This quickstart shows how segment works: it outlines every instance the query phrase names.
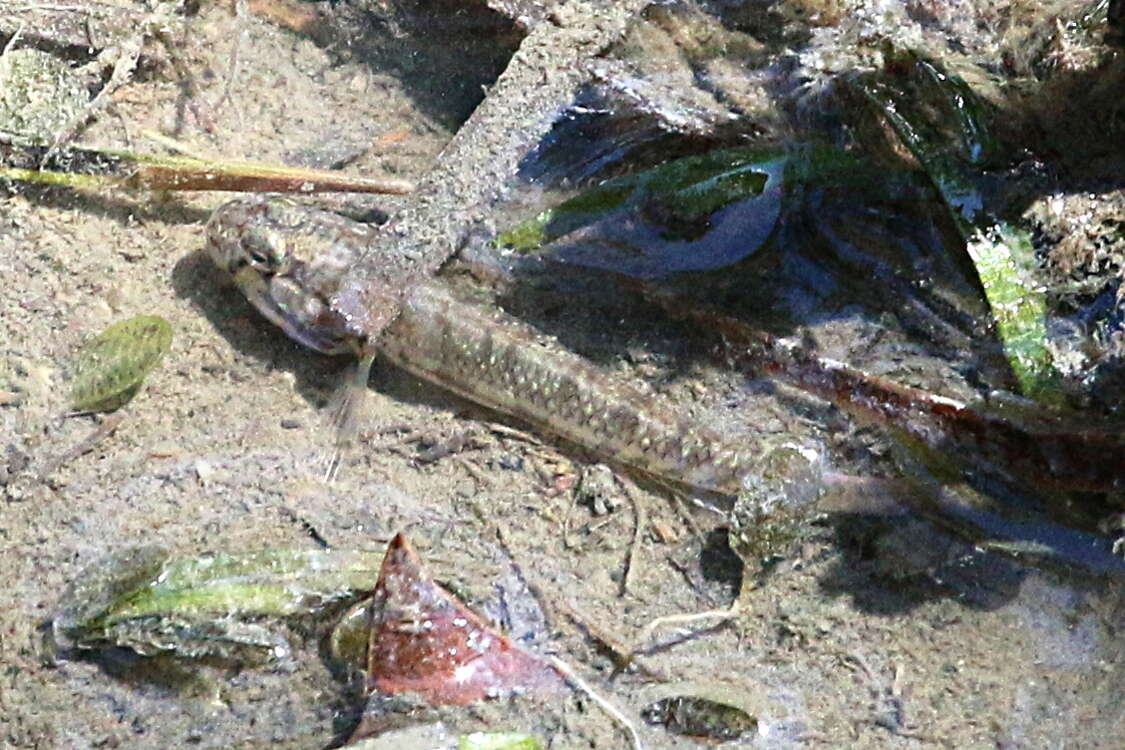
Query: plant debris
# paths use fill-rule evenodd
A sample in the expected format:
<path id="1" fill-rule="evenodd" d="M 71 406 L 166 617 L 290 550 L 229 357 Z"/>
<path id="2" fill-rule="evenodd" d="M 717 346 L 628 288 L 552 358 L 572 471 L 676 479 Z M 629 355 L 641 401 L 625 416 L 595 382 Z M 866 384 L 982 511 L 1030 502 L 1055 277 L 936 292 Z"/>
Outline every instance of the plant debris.
<path id="1" fill-rule="evenodd" d="M 390 543 L 370 604 L 370 638 L 368 646 L 368 689 L 384 694 L 417 693 L 432 705 L 459 705 L 526 692 L 548 692 L 564 689 L 564 682 L 551 665 L 514 644 L 434 582 L 401 532 Z"/>
<path id="2" fill-rule="evenodd" d="M 852 76 L 845 84 L 867 102 L 871 111 L 883 120 L 934 183 L 962 232 L 994 319 L 996 332 L 1024 396 L 1055 405 L 1061 401 L 1057 374 L 1048 345 L 1046 286 L 1035 278 L 1035 255 L 1029 233 L 996 218 L 986 206 L 985 169 L 999 162 L 1004 150 L 991 131 L 992 111 L 962 78 L 949 72 L 938 63 L 911 52 L 892 51 L 884 72 Z"/>
<path id="3" fill-rule="evenodd" d="M 757 720 L 743 709 L 696 695 L 679 695 L 661 699 L 646 706 L 641 713 L 643 719 L 649 724 L 661 726 L 673 733 L 720 741 L 736 740 L 757 730 Z"/>
<path id="4" fill-rule="evenodd" d="M 168 652 L 185 658 L 219 657 L 231 662 L 264 661 L 283 667 L 291 659 L 291 647 L 269 620 L 312 617 L 358 598 L 372 577 L 379 558 L 376 552 L 280 549 L 233 555 L 212 555 L 179 560 L 157 547 L 138 547 L 117 551 L 89 566 L 64 594 L 51 628 L 56 647 L 88 651 L 109 646 L 125 647 L 145 656 Z"/>
<path id="5" fill-rule="evenodd" d="M 370 177 L 344 174 L 338 171 L 234 160 L 146 154 L 127 151 L 73 147 L 51 149 L 10 141 L 6 143 L 0 141 L 0 178 L 98 192 L 114 189 L 155 191 L 159 190 L 178 191 L 201 190 L 247 192 L 275 192 L 308 194 L 324 192 L 407 194 L 413 190 L 413 184 L 406 179 Z"/>
<path id="6" fill-rule="evenodd" d="M 140 315 L 114 324 L 83 346 L 77 355 L 71 387 L 71 408 L 76 412 L 114 411 L 130 401 L 138 392 L 148 374 L 156 367 L 170 348 L 173 334 L 170 324 L 160 317 Z"/>

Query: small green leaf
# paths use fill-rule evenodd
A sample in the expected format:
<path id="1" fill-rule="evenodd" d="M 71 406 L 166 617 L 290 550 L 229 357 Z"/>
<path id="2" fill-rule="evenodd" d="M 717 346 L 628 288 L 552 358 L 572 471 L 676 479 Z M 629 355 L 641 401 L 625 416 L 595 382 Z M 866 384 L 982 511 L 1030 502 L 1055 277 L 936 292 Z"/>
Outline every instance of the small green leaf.
<path id="1" fill-rule="evenodd" d="M 458 743 L 458 750 L 542 750 L 543 745 L 535 736 L 517 732 L 478 732 L 460 737 Z"/>
<path id="2" fill-rule="evenodd" d="M 969 239 L 967 248 L 978 272 L 1009 362 L 1025 396 L 1044 403 L 1057 404 L 1061 402 L 1057 371 L 1048 347 L 1046 290 L 1034 277 L 1034 249 L 1028 231 L 999 222 L 989 231 L 981 231 Z"/>
<path id="3" fill-rule="evenodd" d="M 149 372 L 157 365 L 168 350 L 172 339 L 172 329 L 168 322 L 158 317 L 141 315 L 116 323 L 83 346 L 76 359 L 71 386 L 71 406 L 74 411 L 112 411 L 124 405 L 136 394 Z"/>

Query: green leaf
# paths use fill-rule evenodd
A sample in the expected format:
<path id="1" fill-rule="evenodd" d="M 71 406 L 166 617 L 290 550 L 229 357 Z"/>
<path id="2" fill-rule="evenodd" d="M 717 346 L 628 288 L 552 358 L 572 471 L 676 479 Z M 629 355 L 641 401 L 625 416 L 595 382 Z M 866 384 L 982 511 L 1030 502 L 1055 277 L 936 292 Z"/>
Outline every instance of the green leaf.
<path id="1" fill-rule="evenodd" d="M 533 735 L 517 732 L 478 732 L 460 737 L 458 743 L 458 750 L 542 750 L 543 744 Z"/>
<path id="2" fill-rule="evenodd" d="M 990 130 L 991 111 L 964 80 L 911 51 L 888 50 L 888 74 L 863 74 L 852 79 L 849 85 L 881 115 L 924 169 L 953 215 L 982 285 L 1008 362 L 1025 396 L 1044 403 L 1059 405 L 1062 399 L 1058 375 L 1047 342 L 1047 304 L 1045 287 L 1035 279 L 1035 256 L 1029 233 L 1003 222 L 985 210 L 981 187 L 986 164 L 1000 161 L 1003 152 Z"/>
<path id="3" fill-rule="evenodd" d="M 52 627 L 58 644 L 87 650 L 108 645 L 130 648 L 144 655 L 170 651 L 186 658 L 217 655 L 238 660 L 251 651 L 277 656 L 288 652 L 284 639 L 268 625 L 272 621 L 321 616 L 370 590 L 378 576 L 383 552 L 292 549 L 273 549 L 234 555 L 214 555 L 182 559 L 172 558 L 156 547 L 126 549 L 110 555 L 86 570 L 65 593 Z"/>
<path id="4" fill-rule="evenodd" d="M 970 238 L 967 247 L 982 282 L 1008 360 L 1025 396 L 1044 403 L 1057 403 L 1061 401 L 1057 372 L 1050 351 L 1046 346 L 1047 336 L 1046 320 L 1047 308 L 1045 289 L 1035 279 L 1033 273 L 1035 265 L 1034 249 L 1028 232 L 999 222 L 991 230 L 979 232 Z"/>
<path id="5" fill-rule="evenodd" d="M 683 225 L 704 218 L 730 204 L 760 196 L 771 177 L 777 170 L 773 164 L 784 157 L 780 152 L 748 148 L 726 149 L 675 160 L 637 174 L 608 180 L 540 214 L 531 220 L 501 234 L 497 240 L 500 245 L 528 253 L 572 232 L 608 218 L 621 211 L 632 211 L 657 205 L 672 224 Z"/>
<path id="6" fill-rule="evenodd" d="M 169 350 L 173 334 L 170 324 L 162 318 L 141 315 L 114 324 L 83 346 L 77 355 L 71 387 L 71 408 L 76 412 L 112 411 L 124 405 L 137 393 L 145 378 Z"/>

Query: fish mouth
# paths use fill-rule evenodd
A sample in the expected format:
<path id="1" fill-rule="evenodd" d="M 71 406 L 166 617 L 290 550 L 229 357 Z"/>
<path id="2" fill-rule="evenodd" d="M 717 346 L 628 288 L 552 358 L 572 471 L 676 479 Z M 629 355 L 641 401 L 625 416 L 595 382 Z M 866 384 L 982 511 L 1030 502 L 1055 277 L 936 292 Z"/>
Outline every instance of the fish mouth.
<path id="1" fill-rule="evenodd" d="M 310 327 L 274 299 L 271 293 L 269 282 L 259 273 L 250 268 L 244 268 L 234 274 L 234 281 L 247 299 L 264 317 L 283 331 L 287 336 L 304 346 L 325 354 L 340 354 L 355 353 L 355 348 L 348 337 Z"/>

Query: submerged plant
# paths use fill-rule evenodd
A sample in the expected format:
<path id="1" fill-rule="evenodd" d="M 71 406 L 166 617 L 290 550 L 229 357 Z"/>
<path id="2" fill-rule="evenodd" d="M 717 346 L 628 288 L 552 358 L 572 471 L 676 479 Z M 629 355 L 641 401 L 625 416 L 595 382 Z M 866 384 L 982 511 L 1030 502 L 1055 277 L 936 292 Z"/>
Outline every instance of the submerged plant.
<path id="1" fill-rule="evenodd" d="M 113 411 L 127 403 L 136 395 L 148 374 L 157 366 L 169 349 L 173 335 L 170 324 L 161 317 L 140 315 L 114 324 L 84 345 L 78 353 L 73 369 L 74 373 L 71 385 L 71 408 L 77 412 Z"/>
<path id="2" fill-rule="evenodd" d="M 987 167 L 1000 161 L 1003 149 L 991 132 L 992 111 L 960 77 L 943 69 L 939 64 L 911 52 L 890 49 L 886 71 L 852 76 L 844 85 L 881 118 L 928 175 L 955 219 L 979 278 L 1009 364 L 1024 396 L 1055 405 L 1061 400 L 1057 372 L 1048 345 L 1046 287 L 1035 279 L 1035 257 L 1028 233 L 1001 220 L 986 208 L 982 185 Z"/>
<path id="3" fill-rule="evenodd" d="M 291 658 L 291 647 L 271 621 L 308 618 L 354 600 L 371 587 L 383 555 L 379 553 L 356 551 L 277 549 L 234 555 L 216 555 L 179 559 L 156 547 L 137 547 L 114 552 L 88 568 L 67 590 L 51 626 L 56 645 L 65 649 L 88 650 L 112 646 L 129 648 L 144 656 L 168 652 L 185 658 L 217 657 L 236 662 L 247 660 L 286 664 Z"/>

